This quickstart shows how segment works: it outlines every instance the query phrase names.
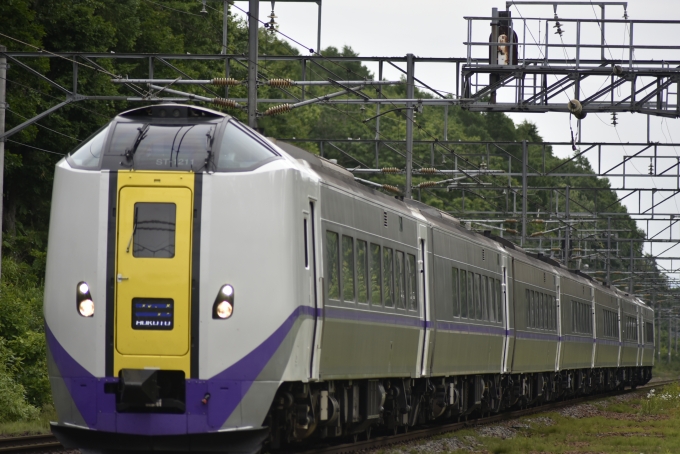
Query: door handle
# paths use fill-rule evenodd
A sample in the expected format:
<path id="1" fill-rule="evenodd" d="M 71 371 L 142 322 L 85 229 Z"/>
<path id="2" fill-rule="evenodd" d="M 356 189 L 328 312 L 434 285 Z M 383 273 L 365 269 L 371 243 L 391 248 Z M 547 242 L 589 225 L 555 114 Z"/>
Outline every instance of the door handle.
<path id="1" fill-rule="evenodd" d="M 129 278 L 122 275 L 123 274 L 118 274 L 117 277 L 117 282 L 119 283 L 125 280 L 128 280 Z"/>

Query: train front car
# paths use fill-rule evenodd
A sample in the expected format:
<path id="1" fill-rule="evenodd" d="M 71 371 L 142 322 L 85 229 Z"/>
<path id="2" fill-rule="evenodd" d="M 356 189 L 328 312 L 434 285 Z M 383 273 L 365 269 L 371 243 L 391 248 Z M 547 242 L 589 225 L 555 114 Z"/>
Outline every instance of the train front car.
<path id="1" fill-rule="evenodd" d="M 228 452 L 256 452 L 266 436 L 265 418 L 281 381 L 301 381 L 309 377 L 315 313 L 313 226 L 318 187 L 314 173 L 235 120 L 218 112 L 180 105 L 162 105 L 125 111 L 56 165 L 49 239 L 45 293 L 45 311 L 49 374 L 59 420 L 51 428 L 66 447 L 97 450 Z"/>

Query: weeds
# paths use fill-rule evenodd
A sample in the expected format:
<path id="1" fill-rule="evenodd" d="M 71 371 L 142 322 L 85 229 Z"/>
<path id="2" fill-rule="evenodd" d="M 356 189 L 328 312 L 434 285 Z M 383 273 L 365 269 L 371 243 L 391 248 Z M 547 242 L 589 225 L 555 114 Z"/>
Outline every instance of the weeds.
<path id="1" fill-rule="evenodd" d="M 640 413 L 644 415 L 653 415 L 668 411 L 670 409 L 680 408 L 680 383 L 674 383 L 664 387 L 658 392 L 654 389 L 650 390 L 641 402 Z"/>

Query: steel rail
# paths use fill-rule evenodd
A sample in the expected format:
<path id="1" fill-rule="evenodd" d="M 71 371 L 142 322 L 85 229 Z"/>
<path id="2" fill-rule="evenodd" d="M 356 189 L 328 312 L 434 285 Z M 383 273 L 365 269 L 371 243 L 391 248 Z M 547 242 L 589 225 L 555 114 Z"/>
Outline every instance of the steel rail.
<path id="1" fill-rule="evenodd" d="M 32 451 L 39 452 L 44 452 L 45 450 L 58 451 L 65 449 L 57 440 L 55 436 L 51 434 L 42 434 L 40 435 L 35 435 L 15 437 L 0 438 L 0 453 L 11 453 L 20 452 L 24 453 Z"/>

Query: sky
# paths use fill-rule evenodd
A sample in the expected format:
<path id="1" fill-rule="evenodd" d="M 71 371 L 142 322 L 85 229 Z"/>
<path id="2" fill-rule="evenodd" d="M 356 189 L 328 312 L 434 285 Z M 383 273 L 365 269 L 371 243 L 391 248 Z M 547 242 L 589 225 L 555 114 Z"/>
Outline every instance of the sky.
<path id="1" fill-rule="evenodd" d="M 505 1 L 492 0 L 459 1 L 431 0 L 322 0 L 321 47 L 347 45 L 362 56 L 402 56 L 408 53 L 421 57 L 465 57 L 468 22 L 464 17 L 489 17 L 493 7 L 505 10 Z M 616 127 L 612 126 L 610 113 L 591 114 L 581 122 L 581 139 L 586 142 L 614 142 L 622 146 L 607 148 L 598 164 L 596 152 L 585 154 L 594 168 L 606 169 L 622 162 L 624 157 L 640 150 L 628 143 L 643 143 L 648 141 L 648 117 L 640 114 L 619 114 Z M 313 2 L 298 3 L 276 2 L 275 9 L 280 30 L 310 48 L 316 48 L 318 5 Z M 520 5 L 511 7 L 514 26 L 519 35 L 519 42 L 524 42 L 521 17 L 527 19 L 527 55 L 538 55 L 538 46 L 532 44 L 545 41 L 545 24 L 539 33 L 539 21 L 532 21 L 528 18 L 553 18 L 553 6 Z M 507 114 L 517 123 L 527 120 L 536 124 L 545 141 L 570 141 L 570 116 L 565 113 Z M 630 19 L 680 19 L 680 0 L 632 0 L 627 2 L 626 13 Z M 446 92 L 455 92 L 456 78 L 454 65 L 424 65 L 416 66 L 416 76 L 432 87 Z M 680 25 L 639 25 L 635 26 L 633 43 L 638 44 L 672 44 L 677 41 Z M 651 142 L 680 143 L 680 120 L 651 117 L 649 121 L 649 138 Z M 634 158 L 627 169 L 637 169 L 643 177 L 626 181 L 628 185 L 662 188 L 678 186 L 677 180 L 648 176 L 650 151 L 641 158 Z M 595 19 L 600 13 L 600 7 L 586 2 L 582 5 L 558 5 L 558 17 Z M 609 45 L 621 45 L 629 43 L 629 28 L 608 24 L 605 35 Z M 655 51 L 636 49 L 635 59 L 651 58 L 680 60 L 680 51 Z M 667 147 L 658 153 L 669 157 L 657 161 L 658 172 L 675 164 L 680 153 L 675 147 Z M 581 43 L 597 43 L 600 38 L 599 24 L 593 23 L 581 29 Z M 490 31 L 487 19 L 473 22 L 473 41 L 487 41 Z M 680 214 L 680 196 L 671 198 L 656 208 L 657 212 Z M 582 83 L 582 99 L 597 91 L 604 79 Z M 622 19 L 625 12 L 622 6 L 609 5 L 606 10 L 607 18 Z M 567 22 L 563 26 L 565 43 L 575 42 L 576 27 Z M 653 235 L 669 225 L 669 220 L 650 222 L 648 234 Z M 680 223 L 660 234 L 659 238 L 680 238 Z M 260 3 L 260 19 L 267 21 L 272 8 L 269 1 Z M 637 194 L 623 201 L 631 211 L 639 211 Z M 628 58 L 628 49 L 608 50 L 610 58 Z M 572 156 L 570 146 L 553 150 L 559 157 Z M 650 207 L 651 194 L 646 192 L 641 199 L 642 211 Z M 399 73 L 395 70 L 383 74 L 386 79 L 399 78 Z M 623 187 L 623 179 L 611 178 L 612 187 Z M 473 50 L 473 55 L 481 56 L 489 50 L 481 47 Z M 238 7 L 248 10 L 247 1 L 235 1 Z M 656 244 L 653 249 L 655 253 L 669 246 Z M 680 247 L 666 253 L 680 257 Z M 573 90 L 567 95 L 561 95 L 566 103 L 574 95 Z M 661 193 L 654 198 L 657 202 L 669 194 Z M 557 38 L 551 29 L 549 37 L 550 43 Z M 566 57 L 574 57 L 574 50 L 568 50 Z M 640 228 L 647 229 L 646 223 L 638 223 Z M 377 65 L 368 67 L 377 73 Z M 619 191 L 620 198 L 629 191 Z M 246 16 L 234 8 L 236 15 Z M 304 55 L 309 52 L 297 46 Z M 580 58 L 589 58 L 585 51 Z"/>

